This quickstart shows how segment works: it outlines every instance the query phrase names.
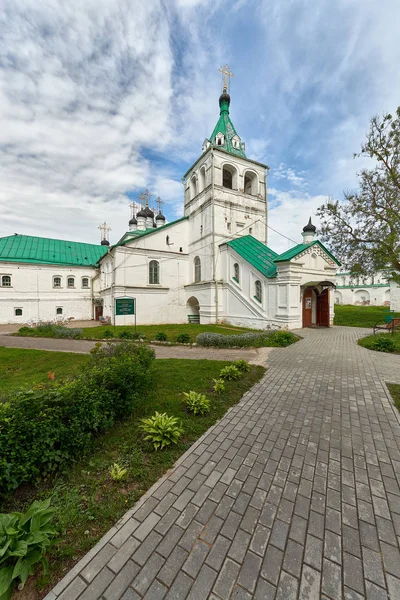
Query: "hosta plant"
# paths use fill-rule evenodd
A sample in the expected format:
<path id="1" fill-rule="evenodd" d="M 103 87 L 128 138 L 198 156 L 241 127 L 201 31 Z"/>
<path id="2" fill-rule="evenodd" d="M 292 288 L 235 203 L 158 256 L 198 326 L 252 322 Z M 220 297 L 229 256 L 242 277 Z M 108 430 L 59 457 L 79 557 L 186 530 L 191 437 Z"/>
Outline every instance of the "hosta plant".
<path id="1" fill-rule="evenodd" d="M 191 339 L 189 335 L 186 333 L 181 333 L 176 337 L 176 341 L 179 343 L 190 343 Z"/>
<path id="2" fill-rule="evenodd" d="M 241 373 L 237 367 L 233 365 L 230 365 L 225 367 L 220 371 L 219 377 L 222 379 L 227 380 L 235 380 L 241 377 Z"/>
<path id="3" fill-rule="evenodd" d="M 50 524 L 56 509 L 50 507 L 50 499 L 41 502 L 35 501 L 25 513 L 18 513 L 0 514 L 0 600 L 10 600 L 15 586 L 22 588 L 37 563 L 41 563 L 45 572 L 47 571 L 47 561 L 44 555 L 52 544 L 57 532 Z"/>
<path id="4" fill-rule="evenodd" d="M 155 340 L 160 341 L 167 341 L 167 334 L 165 332 L 161 331 L 159 332 L 157 332 L 155 336 Z"/>
<path id="5" fill-rule="evenodd" d="M 202 415 L 210 411 L 210 400 L 203 394 L 193 391 L 187 393 L 183 393 L 185 403 L 188 410 L 195 415 L 199 414 Z"/>
<path id="6" fill-rule="evenodd" d="M 225 385 L 225 381 L 222 379 L 213 379 L 214 386 L 213 387 L 213 391 L 218 394 L 220 394 L 224 392 L 226 388 Z"/>
<path id="7" fill-rule="evenodd" d="M 109 470 L 111 477 L 114 481 L 120 481 L 125 478 L 125 477 L 127 473 L 127 469 L 123 467 L 122 467 L 116 463 L 114 463 L 114 464 L 110 466 Z"/>
<path id="8" fill-rule="evenodd" d="M 239 371 L 243 372 L 247 372 L 250 370 L 250 366 L 248 362 L 243 359 L 240 359 L 233 362 L 233 366 L 235 366 Z"/>
<path id="9" fill-rule="evenodd" d="M 141 424 L 141 429 L 147 434 L 144 440 L 150 440 L 156 450 L 161 449 L 173 443 L 177 443 L 183 432 L 183 429 L 180 421 L 178 418 L 169 416 L 165 413 L 158 413 L 157 410 L 152 417 L 142 419 Z"/>

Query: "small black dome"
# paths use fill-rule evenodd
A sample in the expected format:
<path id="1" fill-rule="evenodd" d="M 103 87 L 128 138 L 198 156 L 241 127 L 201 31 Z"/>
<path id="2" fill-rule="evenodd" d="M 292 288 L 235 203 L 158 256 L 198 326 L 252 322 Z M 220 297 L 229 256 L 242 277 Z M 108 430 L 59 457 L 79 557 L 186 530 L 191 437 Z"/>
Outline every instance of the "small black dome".
<path id="1" fill-rule="evenodd" d="M 311 217 L 310 216 L 308 224 L 303 228 L 303 232 L 311 232 L 315 233 L 316 231 L 316 227 L 312 224 L 311 219 Z"/>
<path id="2" fill-rule="evenodd" d="M 158 213 L 156 217 L 156 221 L 165 221 L 166 219 L 162 213 L 160 213 L 162 212 Z"/>
<path id="3" fill-rule="evenodd" d="M 110 244 L 108 240 L 104 239 L 101 241 L 101 245 L 105 246 L 109 246 Z"/>
<path id="4" fill-rule="evenodd" d="M 229 94 L 224 90 L 219 99 L 219 106 L 221 107 L 222 102 L 225 101 L 228 103 L 228 107 L 230 104 L 231 99 Z"/>
<path id="5" fill-rule="evenodd" d="M 142 208 L 137 214 L 136 217 L 139 218 L 137 217 L 142 217 L 146 218 L 147 216 L 146 211 L 145 213 L 145 209 Z"/>
<path id="6" fill-rule="evenodd" d="M 137 220 L 134 216 L 130 219 L 129 224 L 130 225 L 137 225 Z"/>
<path id="7" fill-rule="evenodd" d="M 144 211 L 146 215 L 146 218 L 152 218 L 154 217 L 154 213 L 148 206 L 144 208 Z"/>

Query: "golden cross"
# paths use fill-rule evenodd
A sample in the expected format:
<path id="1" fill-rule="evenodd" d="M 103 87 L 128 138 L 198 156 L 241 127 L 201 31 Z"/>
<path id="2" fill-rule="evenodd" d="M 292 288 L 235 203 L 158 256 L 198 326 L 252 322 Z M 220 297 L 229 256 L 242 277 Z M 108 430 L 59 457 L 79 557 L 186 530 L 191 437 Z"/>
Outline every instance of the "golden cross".
<path id="1" fill-rule="evenodd" d="M 228 65 L 223 66 L 222 65 L 219 69 L 219 70 L 222 76 L 223 87 L 223 91 L 225 91 L 229 90 L 230 86 L 230 78 L 234 76 L 234 75 L 229 69 Z"/>
<path id="2" fill-rule="evenodd" d="M 158 204 L 158 210 L 160 214 L 162 211 L 162 206 L 164 203 L 160 197 L 161 196 L 158 196 L 156 202 L 157 206 Z"/>
<path id="3" fill-rule="evenodd" d="M 111 230 L 111 229 L 107 224 L 105 221 L 104 223 L 97 228 L 102 231 L 102 238 L 103 240 L 107 240 L 109 230 L 110 232 Z"/>
<path id="4" fill-rule="evenodd" d="M 135 216 L 135 212 L 139 211 L 140 205 L 134 201 L 131 201 L 133 202 L 129 204 L 129 206 L 131 209 L 131 217 L 133 218 Z"/>
<path id="5" fill-rule="evenodd" d="M 148 207 L 149 199 L 152 195 L 147 188 L 143 193 L 139 195 L 138 199 L 142 202 L 145 202 L 145 206 Z"/>

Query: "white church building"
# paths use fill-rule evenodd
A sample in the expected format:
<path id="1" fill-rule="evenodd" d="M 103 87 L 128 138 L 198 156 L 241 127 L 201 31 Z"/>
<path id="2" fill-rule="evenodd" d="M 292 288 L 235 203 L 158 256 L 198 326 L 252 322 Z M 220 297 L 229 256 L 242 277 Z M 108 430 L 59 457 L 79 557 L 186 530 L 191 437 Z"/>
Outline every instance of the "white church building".
<path id="1" fill-rule="evenodd" d="M 116 298 L 136 298 L 136 324 L 184 323 L 188 320 L 205 324 L 220 322 L 262 329 L 272 327 L 291 329 L 312 326 L 330 326 L 333 322 L 336 273 L 340 264 L 315 236 L 316 229 L 310 220 L 302 232 L 303 242 L 280 255 L 268 247 L 267 232 L 268 207 L 267 200 L 267 166 L 247 157 L 244 143 L 236 132 L 229 115 L 230 97 L 225 87 L 219 99 L 220 115 L 211 137 L 204 141 L 201 154 L 184 175 L 184 216 L 168 224 L 160 211 L 155 215 L 146 202 L 129 223 L 129 229 L 114 246 L 105 239 L 98 245 L 19 235 L 0 238 L 0 323 L 24 323 L 30 319 L 52 320 L 59 315 L 77 320 L 107 317 L 115 324 L 132 324 L 135 317 L 115 315 Z"/>

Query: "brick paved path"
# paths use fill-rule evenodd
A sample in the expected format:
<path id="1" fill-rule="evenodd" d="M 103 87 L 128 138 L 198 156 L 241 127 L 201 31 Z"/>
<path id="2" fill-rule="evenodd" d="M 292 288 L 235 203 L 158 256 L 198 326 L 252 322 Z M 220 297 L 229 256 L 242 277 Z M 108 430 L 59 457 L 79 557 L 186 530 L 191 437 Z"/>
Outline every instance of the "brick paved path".
<path id="1" fill-rule="evenodd" d="M 338 327 L 327 330 L 304 331 L 304 340 L 286 349 L 274 349 L 268 357 L 269 369 L 263 379 L 186 453 L 168 475 L 160 480 L 48 595 L 46 600 L 111 600 L 162 599 L 264 599 L 294 600 L 345 599 L 395 600 L 400 598 L 400 555 L 398 543 L 400 532 L 400 433 L 399 416 L 392 407 L 384 381 L 388 379 L 400 383 L 400 357 L 370 352 L 356 345 L 355 341 L 365 330 Z"/>

